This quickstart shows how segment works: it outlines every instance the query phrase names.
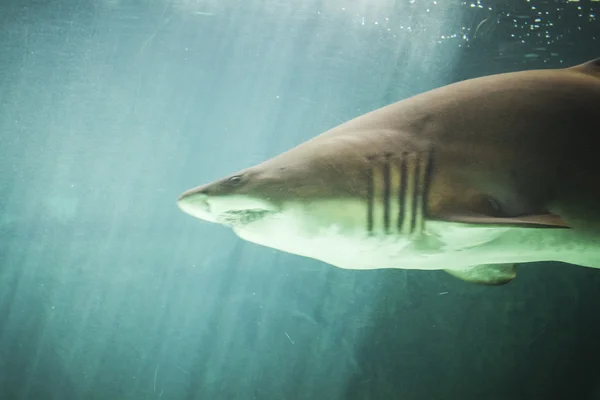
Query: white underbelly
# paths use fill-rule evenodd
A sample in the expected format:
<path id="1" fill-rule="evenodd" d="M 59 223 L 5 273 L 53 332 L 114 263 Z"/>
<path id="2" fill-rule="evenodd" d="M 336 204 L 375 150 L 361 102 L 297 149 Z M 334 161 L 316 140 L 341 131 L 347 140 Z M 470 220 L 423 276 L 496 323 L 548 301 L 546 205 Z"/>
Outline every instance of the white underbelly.
<path id="1" fill-rule="evenodd" d="M 309 232 L 299 226 L 282 219 L 255 222 L 246 228 L 235 229 L 237 235 L 246 240 L 287 252 L 320 260 L 338 267 L 348 269 L 369 269 L 392 268 L 432 270 L 447 269 L 461 269 L 475 265 L 497 263 L 517 263 L 543 261 L 561 261 L 584 266 L 600 268 L 600 243 L 569 229 L 486 227 L 445 222 L 427 221 L 426 235 L 415 237 L 384 235 L 368 236 L 364 231 L 342 232 L 340 228 L 334 225 Z"/>

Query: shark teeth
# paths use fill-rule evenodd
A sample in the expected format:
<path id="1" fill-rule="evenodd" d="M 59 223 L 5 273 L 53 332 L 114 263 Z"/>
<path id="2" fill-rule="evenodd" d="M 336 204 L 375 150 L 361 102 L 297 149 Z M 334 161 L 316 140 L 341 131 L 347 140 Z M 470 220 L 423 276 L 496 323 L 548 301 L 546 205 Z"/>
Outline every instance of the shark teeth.
<path id="1" fill-rule="evenodd" d="M 229 211 L 223 214 L 218 217 L 218 222 L 226 225 L 233 226 L 245 225 L 263 218 L 267 215 L 272 213 L 272 211 L 265 210 L 261 209 L 247 209 L 245 210 L 237 210 Z"/>

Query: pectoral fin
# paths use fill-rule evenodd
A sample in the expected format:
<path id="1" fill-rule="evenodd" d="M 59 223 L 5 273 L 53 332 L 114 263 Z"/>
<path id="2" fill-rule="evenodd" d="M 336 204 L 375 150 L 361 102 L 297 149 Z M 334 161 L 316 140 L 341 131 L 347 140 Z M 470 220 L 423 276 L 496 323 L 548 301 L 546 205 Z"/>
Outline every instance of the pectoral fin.
<path id="1" fill-rule="evenodd" d="M 569 228 L 570 226 L 561 217 L 554 214 L 550 214 L 528 215 L 516 217 L 497 217 L 472 213 L 447 213 L 439 215 L 446 221 L 457 222 L 479 225 L 500 225 L 520 227 L 543 228 Z"/>
<path id="2" fill-rule="evenodd" d="M 448 273 L 467 282 L 491 285 L 501 285 L 509 282 L 516 277 L 516 268 L 515 264 L 484 264 L 457 270 L 444 270 Z"/>
<path id="3" fill-rule="evenodd" d="M 480 194 L 468 195 L 464 199 L 453 204 L 445 204 L 434 212 L 433 218 L 447 221 L 477 225 L 486 225 L 510 227 L 547 228 L 570 228 L 571 226 L 560 214 L 552 211 L 543 211 L 536 213 L 517 215 L 512 215 L 506 212 L 500 202 L 495 198 L 486 194 L 478 193 Z"/>

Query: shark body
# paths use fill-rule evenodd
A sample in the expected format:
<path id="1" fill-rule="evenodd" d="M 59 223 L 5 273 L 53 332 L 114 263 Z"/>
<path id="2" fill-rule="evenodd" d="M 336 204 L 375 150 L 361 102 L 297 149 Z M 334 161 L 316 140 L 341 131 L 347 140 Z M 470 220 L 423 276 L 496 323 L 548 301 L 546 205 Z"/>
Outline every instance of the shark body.
<path id="1" fill-rule="evenodd" d="M 212 183 L 187 190 L 177 201 L 183 211 L 200 219 L 230 226 L 239 237 L 254 243 L 319 260 L 346 269 L 394 268 L 444 270 L 466 281 L 490 284 L 503 284 L 516 277 L 515 262 L 558 261 L 600 269 L 600 160 L 595 144 L 600 136 L 600 58 L 571 68 L 525 71 L 487 76 L 455 83 L 388 105 L 340 125 L 273 158 Z"/>

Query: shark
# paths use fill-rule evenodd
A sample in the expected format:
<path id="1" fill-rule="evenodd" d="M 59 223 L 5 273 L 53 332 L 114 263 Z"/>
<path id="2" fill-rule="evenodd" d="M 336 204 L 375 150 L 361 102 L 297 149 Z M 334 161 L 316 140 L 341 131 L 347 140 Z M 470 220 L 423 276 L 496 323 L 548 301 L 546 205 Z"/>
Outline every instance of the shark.
<path id="1" fill-rule="evenodd" d="M 183 192 L 176 202 L 180 209 L 193 217 L 230 227 L 242 240 L 317 260 L 343 269 L 366 270 L 387 268 L 429 270 L 443 270 L 467 282 L 494 285 L 506 284 L 516 277 L 516 264 L 552 261 L 600 269 L 600 161 L 597 142 L 600 137 L 600 58 L 567 68 L 528 70 L 483 76 L 457 82 L 410 97 L 349 120 L 270 159 L 207 184 Z"/>

